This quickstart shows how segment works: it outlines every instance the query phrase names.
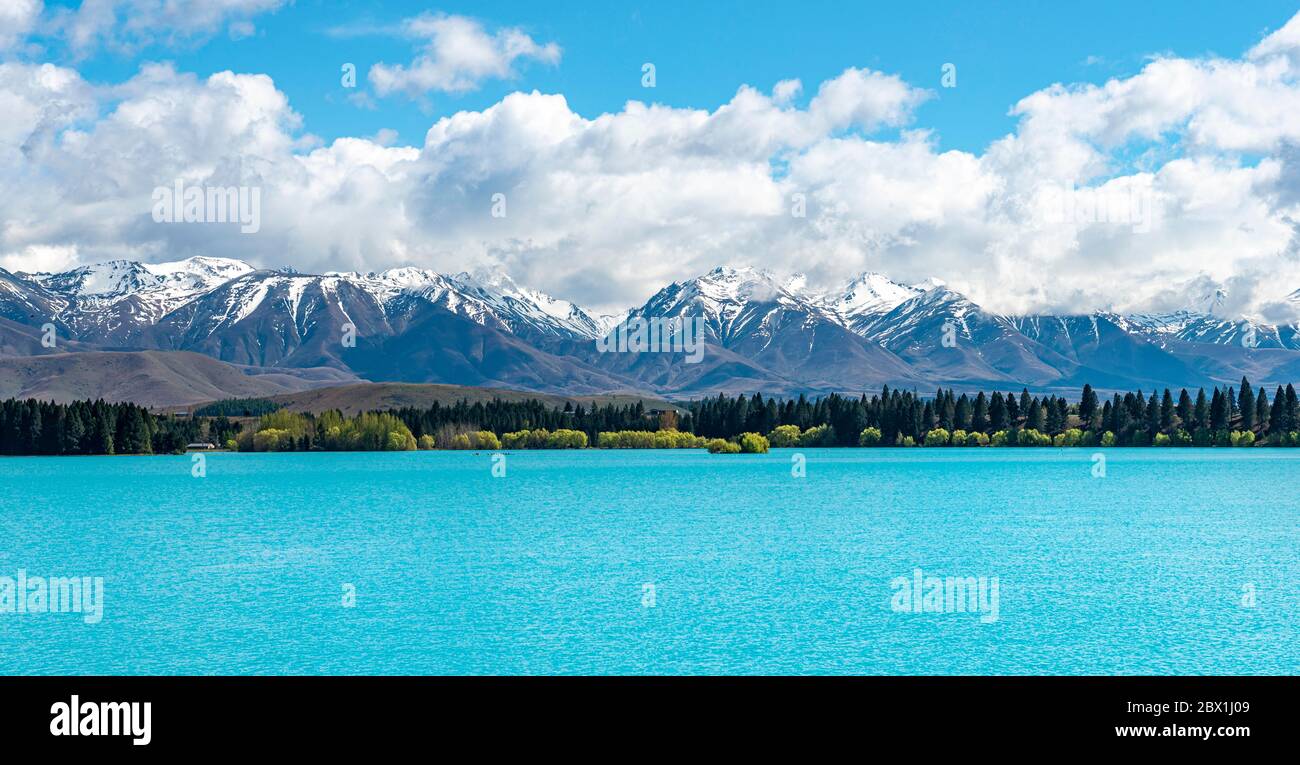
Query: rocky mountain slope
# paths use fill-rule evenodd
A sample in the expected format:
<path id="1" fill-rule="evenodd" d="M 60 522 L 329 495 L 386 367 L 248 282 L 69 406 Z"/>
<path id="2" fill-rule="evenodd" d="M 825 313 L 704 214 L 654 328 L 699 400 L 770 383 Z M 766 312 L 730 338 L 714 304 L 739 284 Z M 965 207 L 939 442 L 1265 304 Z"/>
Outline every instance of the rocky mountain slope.
<path id="1" fill-rule="evenodd" d="M 705 351 L 695 364 L 682 353 L 603 353 L 596 341 L 610 331 L 611 321 L 568 302 L 517 284 L 504 274 L 442 274 L 415 267 L 365 273 L 300 274 L 289 270 L 260 270 L 238 260 L 198 257 L 160 264 L 114 261 L 51 274 L 0 273 L 0 356 L 19 357 L 102 350 L 195 352 L 251 371 L 330 369 L 348 379 L 503 387 L 570 395 L 616 392 L 679 396 L 759 390 L 775 394 L 861 391 L 885 384 L 926 389 L 935 386 L 1061 389 L 1089 383 L 1108 388 L 1199 386 L 1233 382 L 1244 374 L 1261 383 L 1290 382 L 1300 370 L 1300 329 L 1222 315 L 1223 291 L 1190 297 L 1188 308 L 1165 313 L 1056 316 L 1005 316 L 992 313 L 936 280 L 920 285 L 899 284 L 878 273 L 864 273 L 837 290 L 810 292 L 800 278 L 784 279 L 761 269 L 720 267 L 695 278 L 667 285 L 622 317 L 626 322 L 699 321 Z M 59 346 L 51 349 L 40 341 L 44 325 L 54 324 Z"/>

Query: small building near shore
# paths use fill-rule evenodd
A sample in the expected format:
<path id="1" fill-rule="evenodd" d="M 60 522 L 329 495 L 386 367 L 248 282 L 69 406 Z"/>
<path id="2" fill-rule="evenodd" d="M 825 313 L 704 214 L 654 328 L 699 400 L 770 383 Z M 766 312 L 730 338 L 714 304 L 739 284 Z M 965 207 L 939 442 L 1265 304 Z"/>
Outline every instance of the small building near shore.
<path id="1" fill-rule="evenodd" d="M 214 450 L 218 447 L 211 443 L 191 443 L 186 445 L 186 451 L 199 451 Z"/>

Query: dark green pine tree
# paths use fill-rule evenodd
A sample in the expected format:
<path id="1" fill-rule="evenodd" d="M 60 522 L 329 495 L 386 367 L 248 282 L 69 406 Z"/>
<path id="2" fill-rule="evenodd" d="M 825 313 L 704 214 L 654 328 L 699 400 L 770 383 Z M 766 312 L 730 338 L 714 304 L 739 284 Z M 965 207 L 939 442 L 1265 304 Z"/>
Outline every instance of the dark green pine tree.
<path id="1" fill-rule="evenodd" d="M 1217 432 L 1226 429 L 1228 425 L 1228 408 L 1224 394 L 1216 387 L 1212 396 L 1210 407 L 1210 430 Z"/>
<path id="2" fill-rule="evenodd" d="M 972 424 L 972 408 L 971 403 L 967 395 L 964 392 L 958 399 L 955 406 L 954 417 L 954 428 L 957 429 L 967 431 L 971 430 Z"/>
<path id="3" fill-rule="evenodd" d="M 42 408 L 42 431 L 40 447 L 40 453 L 46 455 L 58 455 L 62 453 L 63 439 L 63 433 L 66 422 L 65 407 L 52 403 Z"/>
<path id="4" fill-rule="evenodd" d="M 983 432 L 988 432 L 990 428 L 989 417 L 990 417 L 988 401 L 983 391 L 977 394 L 972 414 L 971 427 L 974 431 Z"/>
<path id="5" fill-rule="evenodd" d="M 1089 384 L 1085 384 L 1083 389 L 1079 407 L 1079 416 L 1084 428 L 1088 428 L 1097 410 L 1098 402 L 1098 398 L 1095 392 Z"/>
<path id="6" fill-rule="evenodd" d="M 83 416 L 83 410 L 79 402 L 69 407 L 65 418 L 64 428 L 62 434 L 62 443 L 60 449 L 62 454 L 80 454 L 82 441 L 85 436 L 86 425 Z"/>
<path id="7" fill-rule="evenodd" d="M 1172 395 L 1170 390 L 1167 387 L 1164 392 L 1160 407 L 1160 415 L 1159 428 L 1163 433 L 1172 434 L 1174 429 L 1175 407 Z"/>
<path id="8" fill-rule="evenodd" d="M 1035 430 L 1042 432 L 1046 432 L 1046 422 L 1044 408 L 1037 398 L 1033 398 L 1029 404 L 1026 424 L 1026 428 Z"/>
<path id="9" fill-rule="evenodd" d="M 994 432 L 1007 429 L 1008 424 L 1008 416 L 1006 407 L 1006 403 L 1001 394 L 994 392 L 991 397 L 991 403 L 989 407 L 989 427 Z"/>
<path id="10" fill-rule="evenodd" d="M 85 453 L 111 455 L 116 453 L 114 438 L 115 427 L 110 420 L 109 413 L 101 401 L 95 414 L 94 425 L 90 442 L 90 449 Z"/>
<path id="11" fill-rule="evenodd" d="M 21 453 L 30 455 L 39 454 L 41 440 L 42 420 L 39 403 L 35 399 L 26 401 L 22 409 L 20 430 L 21 434 Z"/>
<path id="12" fill-rule="evenodd" d="M 1209 423 L 1209 407 L 1207 403 L 1206 396 L 1203 388 L 1198 389 L 1198 394 L 1193 412 L 1193 419 L 1194 429 L 1199 429 L 1208 427 Z"/>
<path id="13" fill-rule="evenodd" d="M 1179 419 L 1181 427 L 1185 430 L 1190 431 L 1194 429 L 1194 424 L 1192 418 L 1193 406 L 1189 395 L 1185 387 L 1181 391 L 1176 409 L 1176 413 Z"/>
<path id="14" fill-rule="evenodd" d="M 1145 413 L 1145 428 L 1150 439 L 1154 439 L 1155 434 L 1159 432 L 1161 427 L 1161 408 L 1159 399 L 1155 390 L 1153 390 L 1152 394 L 1148 400 Z"/>
<path id="15" fill-rule="evenodd" d="M 1266 389 L 1261 388 L 1256 399 L 1256 408 L 1255 421 L 1260 435 L 1264 435 L 1268 433 L 1269 429 L 1269 412 L 1270 414 L 1268 395 Z"/>
<path id="16" fill-rule="evenodd" d="M 1111 429 L 1115 434 L 1117 439 L 1126 441 L 1128 437 L 1128 433 L 1131 423 L 1131 407 L 1127 402 L 1132 401 L 1133 397 L 1131 393 L 1126 395 L 1125 401 L 1121 401 L 1117 393 L 1115 396 L 1113 409 L 1114 425 Z"/>
<path id="17" fill-rule="evenodd" d="M 1298 405 L 1296 392 L 1292 384 L 1288 384 L 1285 391 L 1286 403 L 1286 427 L 1288 432 L 1300 429 L 1300 405 Z"/>
<path id="18" fill-rule="evenodd" d="M 1238 410 L 1240 414 L 1240 429 L 1245 430 L 1254 430 L 1256 412 L 1255 395 L 1247 379 L 1243 376 L 1238 397 Z"/>
<path id="19" fill-rule="evenodd" d="M 1270 412 L 1270 423 L 1269 421 L 1270 432 L 1284 433 L 1289 431 L 1287 420 L 1287 415 L 1285 405 L 1285 394 L 1281 386 L 1278 386 L 1275 392 L 1272 405 Z"/>

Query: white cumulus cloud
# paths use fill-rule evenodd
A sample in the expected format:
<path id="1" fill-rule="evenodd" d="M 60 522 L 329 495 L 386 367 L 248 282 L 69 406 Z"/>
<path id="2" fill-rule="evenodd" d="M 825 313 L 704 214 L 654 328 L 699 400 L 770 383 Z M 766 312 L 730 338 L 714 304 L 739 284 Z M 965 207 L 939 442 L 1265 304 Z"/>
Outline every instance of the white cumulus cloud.
<path id="1" fill-rule="evenodd" d="M 43 9 L 43 0 L 5 0 L 0 6 L 0 52 L 17 47 L 35 27 Z"/>
<path id="2" fill-rule="evenodd" d="M 433 91 L 458 93 L 477 89 L 486 79 L 511 79 L 517 60 L 530 59 L 553 65 L 559 62 L 562 52 L 555 42 L 540 44 L 519 28 L 504 28 L 490 33 L 480 22 L 467 17 L 442 14 L 425 14 L 404 21 L 401 28 L 404 36 L 420 41 L 423 47 L 413 61 L 406 65 L 377 63 L 369 71 L 369 79 L 380 96 L 400 91 L 415 96 Z"/>
<path id="3" fill-rule="evenodd" d="M 228 27 L 237 36 L 250 36 L 254 30 L 250 18 L 285 6 L 289 0 L 82 0 L 79 7 L 50 13 L 52 26 L 75 54 L 86 55 L 101 47 L 119 51 L 133 51 L 153 44 L 174 45 L 206 40 Z"/>

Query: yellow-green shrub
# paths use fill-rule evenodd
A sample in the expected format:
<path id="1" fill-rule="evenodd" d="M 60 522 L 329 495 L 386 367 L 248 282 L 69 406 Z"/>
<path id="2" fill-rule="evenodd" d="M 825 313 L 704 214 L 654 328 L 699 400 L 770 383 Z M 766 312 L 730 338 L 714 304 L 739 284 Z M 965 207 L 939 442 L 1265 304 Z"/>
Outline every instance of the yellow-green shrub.
<path id="1" fill-rule="evenodd" d="M 771 447 L 776 448 L 787 448 L 799 446 L 801 431 L 797 425 L 782 425 L 777 427 L 767 436 Z"/>
<path id="2" fill-rule="evenodd" d="M 951 436 L 947 430 L 942 428 L 936 428 L 927 432 L 924 437 L 923 445 L 927 447 L 940 446 L 946 446 L 950 444 Z"/>

